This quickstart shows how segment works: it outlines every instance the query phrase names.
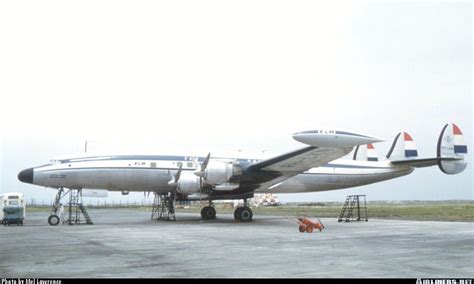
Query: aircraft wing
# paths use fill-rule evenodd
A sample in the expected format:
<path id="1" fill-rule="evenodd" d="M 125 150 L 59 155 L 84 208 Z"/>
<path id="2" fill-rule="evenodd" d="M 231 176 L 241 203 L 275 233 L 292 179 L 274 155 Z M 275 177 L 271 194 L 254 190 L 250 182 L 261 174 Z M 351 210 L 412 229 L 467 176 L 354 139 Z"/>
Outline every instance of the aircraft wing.
<path id="1" fill-rule="evenodd" d="M 382 141 L 380 139 L 348 132 L 336 131 L 314 130 L 316 131 L 304 131 L 293 134 L 294 139 L 310 146 L 267 159 L 248 166 L 245 171 L 249 175 L 247 178 L 247 184 L 256 185 L 260 188 L 270 187 L 279 183 L 289 178 L 342 157 L 352 151 L 353 147 L 360 145 Z"/>
<path id="2" fill-rule="evenodd" d="M 352 150 L 352 147 L 346 148 L 322 148 L 311 146 L 267 159 L 251 165 L 247 168 L 250 170 L 277 172 L 287 174 L 298 174 L 315 167 L 318 167 L 326 163 L 344 156 Z"/>
<path id="3" fill-rule="evenodd" d="M 246 169 L 254 175 L 258 175 L 259 178 L 251 183 L 258 186 L 257 189 L 265 189 L 282 182 L 287 179 L 304 172 L 312 168 L 318 167 L 326 163 L 344 156 L 352 150 L 352 147 L 342 148 L 321 148 L 313 146 L 309 146 L 304 148 L 287 153 L 264 160 L 251 165 Z"/>

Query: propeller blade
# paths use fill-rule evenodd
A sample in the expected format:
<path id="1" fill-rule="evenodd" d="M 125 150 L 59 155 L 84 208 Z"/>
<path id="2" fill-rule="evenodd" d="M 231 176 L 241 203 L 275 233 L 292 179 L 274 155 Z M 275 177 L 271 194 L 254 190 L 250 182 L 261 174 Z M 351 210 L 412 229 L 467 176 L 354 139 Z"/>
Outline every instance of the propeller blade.
<path id="1" fill-rule="evenodd" d="M 181 165 L 178 170 L 178 171 L 175 176 L 175 182 L 177 183 L 180 177 L 182 170 L 182 165 Z"/>
<path id="2" fill-rule="evenodd" d="M 182 171 L 182 165 L 181 165 L 178 170 L 176 174 L 176 175 L 173 176 L 170 171 L 171 179 L 168 183 L 168 185 L 173 186 L 177 186 L 178 182 L 179 179 Z"/>
<path id="3" fill-rule="evenodd" d="M 210 160 L 211 153 L 209 152 L 202 164 L 200 170 L 199 168 L 198 170 L 196 166 L 196 170 L 194 172 L 195 175 L 199 177 L 203 177 L 204 176 L 204 172 L 207 167 L 208 164 Z M 195 163 L 198 165 L 197 159 L 196 157 Z"/>
<path id="4" fill-rule="evenodd" d="M 204 172 L 205 168 L 206 169 L 208 164 L 210 160 L 211 153 L 209 152 L 204 161 L 202 165 L 201 166 L 201 172 Z"/>

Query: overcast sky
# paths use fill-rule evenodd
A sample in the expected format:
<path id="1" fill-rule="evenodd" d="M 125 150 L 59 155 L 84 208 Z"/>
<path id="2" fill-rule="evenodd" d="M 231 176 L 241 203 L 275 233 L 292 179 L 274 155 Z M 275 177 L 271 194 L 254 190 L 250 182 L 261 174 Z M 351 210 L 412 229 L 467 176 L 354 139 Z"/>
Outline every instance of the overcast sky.
<path id="1" fill-rule="evenodd" d="M 409 176 L 369 186 L 326 193 L 297 194 L 281 196 L 284 201 L 343 200 L 347 194 L 366 193 L 369 200 L 444 199 L 473 199 L 472 148 L 472 3 L 325 1 L 109 1 L 89 1 L 3 1 L 0 5 L 0 121 L 1 136 L 0 192 L 21 191 L 27 195 L 27 199 L 52 200 L 56 191 L 21 183 L 16 178 L 21 169 L 46 163 L 52 156 L 80 152 L 86 139 L 90 141 L 90 151 L 172 154 L 235 152 L 241 150 L 249 155 L 264 150 L 278 154 L 303 146 L 290 138 L 293 132 L 318 128 L 332 128 L 358 132 L 385 138 L 387 142 L 375 145 L 380 157 L 385 155 L 394 136 L 403 129 L 409 132 L 417 143 L 420 157 L 435 157 L 438 134 L 446 122 L 456 122 L 463 131 L 470 151 L 470 165 L 463 173 L 453 176 L 444 175 L 437 167 L 417 170 Z M 132 195 L 126 198 L 137 199 L 143 195 Z"/>

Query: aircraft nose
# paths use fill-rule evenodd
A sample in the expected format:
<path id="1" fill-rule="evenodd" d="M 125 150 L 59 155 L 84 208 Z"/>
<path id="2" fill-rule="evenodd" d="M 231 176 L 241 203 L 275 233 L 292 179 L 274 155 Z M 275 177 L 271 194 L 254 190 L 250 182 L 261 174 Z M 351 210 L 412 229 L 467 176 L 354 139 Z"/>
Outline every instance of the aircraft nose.
<path id="1" fill-rule="evenodd" d="M 32 184 L 33 182 L 33 168 L 29 168 L 24 170 L 23 170 L 18 174 L 18 178 L 21 182 L 28 183 Z"/>

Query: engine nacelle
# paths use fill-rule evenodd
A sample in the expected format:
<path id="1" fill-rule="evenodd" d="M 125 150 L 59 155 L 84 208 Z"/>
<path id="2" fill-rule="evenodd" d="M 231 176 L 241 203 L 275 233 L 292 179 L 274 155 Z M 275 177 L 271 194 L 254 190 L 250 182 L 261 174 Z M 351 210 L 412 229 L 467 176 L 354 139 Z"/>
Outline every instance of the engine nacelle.
<path id="1" fill-rule="evenodd" d="M 180 177 L 177 183 L 177 190 L 179 193 L 187 195 L 201 192 L 202 188 L 202 183 L 201 178 L 191 173 L 183 172 Z"/>
<path id="2" fill-rule="evenodd" d="M 210 161 L 204 173 L 204 179 L 207 184 L 214 185 L 225 183 L 229 181 L 232 177 L 241 175 L 242 171 L 241 166 L 237 163 L 232 162 L 234 161 Z"/>

